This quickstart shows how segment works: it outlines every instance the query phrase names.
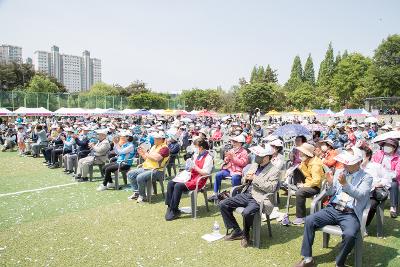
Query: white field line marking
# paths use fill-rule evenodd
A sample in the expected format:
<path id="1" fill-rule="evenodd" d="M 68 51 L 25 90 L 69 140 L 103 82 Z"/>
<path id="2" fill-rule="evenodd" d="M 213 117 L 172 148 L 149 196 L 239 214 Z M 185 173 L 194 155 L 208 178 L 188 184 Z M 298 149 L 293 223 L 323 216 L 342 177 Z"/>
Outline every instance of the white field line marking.
<path id="1" fill-rule="evenodd" d="M 20 191 L 11 193 L 0 194 L 0 197 L 15 195 L 31 192 L 34 192 L 46 190 L 50 189 L 63 187 L 73 185 L 80 184 L 75 182 L 75 183 L 62 184 L 60 185 L 52 186 L 36 189 Z"/>

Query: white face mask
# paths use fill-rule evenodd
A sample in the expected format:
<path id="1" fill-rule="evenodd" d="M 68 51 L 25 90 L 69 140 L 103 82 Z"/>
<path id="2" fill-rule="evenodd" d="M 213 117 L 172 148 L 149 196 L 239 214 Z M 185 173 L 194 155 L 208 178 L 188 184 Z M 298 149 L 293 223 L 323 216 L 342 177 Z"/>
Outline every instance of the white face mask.
<path id="1" fill-rule="evenodd" d="M 328 148 L 326 145 L 322 145 L 321 148 L 322 151 L 325 152 L 329 149 Z"/>
<path id="2" fill-rule="evenodd" d="M 388 154 L 392 153 L 394 149 L 392 148 L 394 147 L 389 146 L 385 146 L 384 145 L 383 150 L 386 154 Z"/>

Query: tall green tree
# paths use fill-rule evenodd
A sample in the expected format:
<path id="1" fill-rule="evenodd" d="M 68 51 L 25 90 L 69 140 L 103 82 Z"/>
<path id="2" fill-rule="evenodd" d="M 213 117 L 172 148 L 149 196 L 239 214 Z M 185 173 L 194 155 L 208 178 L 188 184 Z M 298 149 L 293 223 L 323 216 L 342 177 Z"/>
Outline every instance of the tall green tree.
<path id="1" fill-rule="evenodd" d="M 137 94 L 132 94 L 128 99 L 128 101 L 130 108 L 145 109 L 165 109 L 167 106 L 167 100 L 163 95 L 151 92 L 145 92 Z"/>
<path id="2" fill-rule="evenodd" d="M 384 96 L 388 97 L 393 96 L 400 96 L 400 37 L 399 33 L 394 35 L 390 35 L 387 39 L 382 41 L 382 42 L 375 51 L 373 58 L 373 63 L 371 68 L 368 74 L 368 86 L 370 91 L 376 96 Z"/>
<path id="3" fill-rule="evenodd" d="M 0 89 L 5 91 L 16 90 L 21 90 L 29 84 L 31 79 L 36 74 L 31 64 L 18 64 L 13 62 L 9 64 L 0 64 Z"/>
<path id="4" fill-rule="evenodd" d="M 311 54 L 310 53 L 306 61 L 304 68 L 304 81 L 309 83 L 310 85 L 314 86 L 315 84 L 315 74 L 312 57 L 311 58 Z"/>
<path id="5" fill-rule="evenodd" d="M 253 83 L 257 81 L 258 79 L 258 70 L 257 66 L 254 66 L 251 72 L 250 79 L 250 83 Z"/>
<path id="6" fill-rule="evenodd" d="M 278 78 L 277 71 L 272 69 L 269 64 L 268 64 L 265 70 L 264 78 L 264 82 L 269 83 L 276 83 L 278 82 Z"/>
<path id="7" fill-rule="evenodd" d="M 26 89 L 27 92 L 46 93 L 57 93 L 59 90 L 58 86 L 48 78 L 44 76 L 40 75 L 36 75 L 30 80 L 29 84 Z"/>
<path id="8" fill-rule="evenodd" d="M 285 85 L 289 91 L 295 90 L 300 86 L 304 79 L 302 66 L 300 57 L 297 55 L 294 59 L 291 70 L 290 78 L 289 79 Z"/>
<path id="9" fill-rule="evenodd" d="M 267 83 L 252 83 L 242 87 L 239 92 L 240 96 L 240 100 L 241 110 L 247 112 L 256 108 L 260 108 L 262 110 L 269 110 L 273 107 L 274 103 L 274 91 L 272 85 Z"/>
<path id="10" fill-rule="evenodd" d="M 200 110 L 204 109 L 211 110 L 219 110 L 222 104 L 221 95 L 221 90 L 213 89 L 207 89 L 205 90 L 201 89 L 196 88 L 189 90 L 184 90 L 180 96 L 180 99 L 185 102 L 185 104 L 188 110 L 194 110 L 192 109 Z"/>
<path id="11" fill-rule="evenodd" d="M 321 62 L 318 75 L 317 84 L 319 86 L 324 87 L 328 87 L 332 84 L 331 83 L 335 70 L 335 62 L 333 50 L 332 43 L 329 43 L 329 45 L 323 61 Z"/>
<path id="12" fill-rule="evenodd" d="M 81 93 L 84 95 L 89 96 L 115 96 L 119 95 L 119 91 L 114 87 L 111 85 L 107 84 L 103 82 L 100 82 L 93 85 L 88 92 Z"/>
<path id="13" fill-rule="evenodd" d="M 345 59 L 341 60 L 337 68 L 337 71 L 334 76 L 332 82 L 332 87 L 341 107 L 357 107 L 363 99 L 358 99 L 354 97 L 354 93 L 358 91 L 358 97 L 365 96 L 360 92 L 367 92 L 362 88 L 365 88 L 366 83 L 364 82 L 366 81 L 365 77 L 372 63 L 371 59 L 364 56 L 358 53 L 354 53 L 348 55 Z"/>

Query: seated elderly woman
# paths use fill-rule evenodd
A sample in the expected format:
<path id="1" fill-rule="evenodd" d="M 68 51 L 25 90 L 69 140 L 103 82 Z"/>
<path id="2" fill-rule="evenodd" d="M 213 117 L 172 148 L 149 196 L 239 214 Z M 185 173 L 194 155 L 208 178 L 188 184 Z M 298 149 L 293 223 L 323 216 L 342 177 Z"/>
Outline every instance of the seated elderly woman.
<path id="1" fill-rule="evenodd" d="M 339 154 L 337 150 L 334 149 L 334 145 L 333 141 L 329 139 L 326 139 L 324 140 L 319 141 L 320 147 L 320 149 L 322 153 L 322 160 L 323 164 L 329 168 L 334 174 L 337 169 L 343 169 L 343 164 L 339 162 L 334 158 Z"/>
<path id="2" fill-rule="evenodd" d="M 213 160 L 207 150 L 209 149 L 209 145 L 207 141 L 203 139 L 199 139 L 196 143 L 196 147 L 198 148 L 198 152 L 194 156 L 194 163 L 190 168 L 190 179 L 185 182 L 177 182 L 175 179 L 168 182 L 166 199 L 164 203 L 168 206 L 165 218 L 168 222 L 169 221 L 176 219 L 180 216 L 180 211 L 178 207 L 183 192 L 187 192 L 196 189 L 196 184 L 198 181 L 198 188 L 200 189 L 204 187 L 207 181 L 207 177 L 203 177 L 211 174 L 213 166 Z M 197 180 L 202 179 L 199 181 Z"/>
<path id="3" fill-rule="evenodd" d="M 209 201 L 216 201 L 218 198 L 218 193 L 221 186 L 221 181 L 230 175 L 232 182 L 232 186 L 236 186 L 241 184 L 242 173 L 242 169 L 248 164 L 248 152 L 242 147 L 245 142 L 245 138 L 241 133 L 241 135 L 230 138 L 233 148 L 225 153 L 224 163 L 222 167 L 221 171 L 217 172 L 215 176 L 214 190 L 214 194 L 210 197 L 209 196 Z"/>
<path id="4" fill-rule="evenodd" d="M 312 144 L 304 143 L 296 149 L 300 152 L 301 164 L 294 170 L 294 183 L 297 188 L 296 193 L 296 218 L 292 223 L 297 225 L 304 224 L 306 215 L 306 198 L 312 197 L 320 192 L 321 183 L 325 176 L 324 173 L 322 160 L 314 154 L 315 147 Z"/>
<path id="5" fill-rule="evenodd" d="M 387 200 L 389 193 L 388 188 L 390 188 L 392 179 L 395 177 L 395 173 L 388 171 L 380 164 L 376 162 L 371 161 L 372 155 L 372 151 L 366 144 L 359 148 L 353 148 L 355 155 L 358 149 L 363 157 L 363 161 L 361 167 L 365 172 L 371 176 L 373 180 L 371 189 L 370 194 L 370 208 L 367 219 L 366 226 L 370 225 L 371 222 L 376 213 L 378 205 Z"/>
<path id="6" fill-rule="evenodd" d="M 273 193 L 277 188 L 280 169 L 271 163 L 271 159 L 274 151 L 272 147 L 268 144 L 264 147 L 258 146 L 250 148 L 250 151 L 256 155 L 255 163 L 247 165 L 244 171 L 244 180 L 247 182 L 239 188 L 240 192 L 234 196 L 226 199 L 220 202 L 219 205 L 226 229 L 233 229 L 231 233 L 224 238 L 228 241 L 241 239 L 241 246 L 246 248 L 249 244 L 249 231 L 254 219 L 255 212 L 260 212 L 260 203 L 263 202 L 263 212 L 269 215 L 272 211 L 274 206 L 272 201 L 273 197 Z M 245 208 L 242 214 L 244 218 L 244 228 L 242 232 L 232 212 L 239 207 L 243 207 Z"/>

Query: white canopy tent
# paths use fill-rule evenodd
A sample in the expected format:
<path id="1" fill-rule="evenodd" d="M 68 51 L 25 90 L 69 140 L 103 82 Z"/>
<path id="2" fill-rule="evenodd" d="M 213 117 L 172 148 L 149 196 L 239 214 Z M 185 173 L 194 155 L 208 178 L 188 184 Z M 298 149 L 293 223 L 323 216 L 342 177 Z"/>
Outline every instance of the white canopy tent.
<path id="1" fill-rule="evenodd" d="M 11 116 L 15 114 L 9 110 L 5 108 L 0 108 L 0 116 Z"/>
<path id="2" fill-rule="evenodd" d="M 134 115 L 134 113 L 135 113 L 140 109 L 125 109 L 121 111 L 121 114 L 124 115 Z"/>
<path id="3" fill-rule="evenodd" d="M 31 116 L 50 116 L 54 113 L 42 107 L 38 108 L 31 108 L 21 107 L 14 111 L 14 114 L 20 115 Z"/>
<path id="4" fill-rule="evenodd" d="M 87 110 L 80 108 L 60 108 L 54 112 L 54 115 L 61 116 L 84 116 L 89 114 Z"/>

